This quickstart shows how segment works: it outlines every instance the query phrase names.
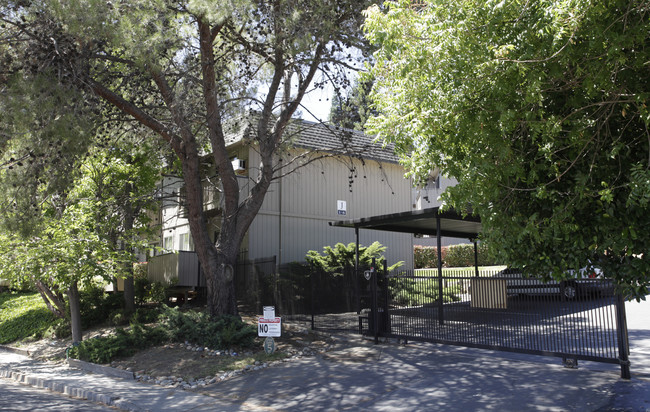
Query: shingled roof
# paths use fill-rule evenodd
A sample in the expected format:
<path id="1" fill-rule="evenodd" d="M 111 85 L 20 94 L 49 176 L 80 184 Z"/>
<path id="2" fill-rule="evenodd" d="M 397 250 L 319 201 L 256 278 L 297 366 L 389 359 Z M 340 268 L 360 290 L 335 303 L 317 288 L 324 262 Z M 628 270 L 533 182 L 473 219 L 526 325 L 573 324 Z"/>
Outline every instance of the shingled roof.
<path id="1" fill-rule="evenodd" d="M 375 138 L 362 132 L 316 122 L 312 122 L 300 119 L 293 119 L 284 134 L 284 141 L 287 146 L 309 149 L 384 162 L 398 163 L 399 157 L 395 155 L 393 143 L 384 145 L 374 140 Z M 229 146 L 252 136 L 253 121 L 248 126 L 241 129 L 240 133 L 230 135 L 227 142 Z"/>
<path id="2" fill-rule="evenodd" d="M 399 159 L 395 154 L 393 144 L 381 145 L 383 144 L 375 141 L 375 137 L 356 130 L 346 129 L 330 125 L 302 120 L 300 120 L 292 123 L 286 134 L 298 134 L 298 139 L 293 142 L 293 146 L 355 156 L 386 162 L 397 163 Z"/>

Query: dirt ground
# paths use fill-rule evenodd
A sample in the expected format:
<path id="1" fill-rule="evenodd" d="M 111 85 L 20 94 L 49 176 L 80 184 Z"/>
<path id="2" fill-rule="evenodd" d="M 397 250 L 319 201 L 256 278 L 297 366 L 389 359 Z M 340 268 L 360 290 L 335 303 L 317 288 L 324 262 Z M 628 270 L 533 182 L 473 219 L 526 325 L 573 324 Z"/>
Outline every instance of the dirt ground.
<path id="1" fill-rule="evenodd" d="M 134 356 L 113 361 L 110 366 L 135 372 L 138 375 L 146 375 L 154 377 L 171 376 L 182 378 L 187 381 L 213 376 L 231 371 L 250 368 L 266 363 L 296 356 L 309 356 L 327 351 L 332 346 L 332 340 L 328 335 L 315 333 L 300 325 L 284 323 L 282 337 L 275 338 L 276 352 L 272 355 L 267 355 L 263 348 L 263 338 L 257 338 L 253 348 L 232 348 L 228 350 L 215 351 L 181 343 L 170 343 L 162 346 L 154 347 L 138 352 Z M 69 339 L 45 339 L 11 346 L 28 351 L 31 358 L 58 363 L 65 361 L 66 349 L 72 344 Z M 112 334 L 113 328 L 99 328 L 84 333 L 84 340 L 97 336 Z M 245 321 L 252 322 L 252 318 Z"/>

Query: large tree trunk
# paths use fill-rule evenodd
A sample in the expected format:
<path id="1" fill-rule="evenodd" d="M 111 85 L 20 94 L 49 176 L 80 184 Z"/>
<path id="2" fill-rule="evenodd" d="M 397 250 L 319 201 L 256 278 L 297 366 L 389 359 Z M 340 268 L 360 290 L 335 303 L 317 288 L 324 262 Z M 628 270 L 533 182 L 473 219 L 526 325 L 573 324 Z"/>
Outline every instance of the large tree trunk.
<path id="1" fill-rule="evenodd" d="M 70 315 L 72 338 L 73 344 L 83 341 L 82 340 L 81 313 L 80 312 L 80 298 L 77 283 L 76 281 L 72 283 L 67 292 L 68 296 L 70 311 Z"/>
<path id="2" fill-rule="evenodd" d="M 218 263 L 221 259 L 216 258 L 215 261 L 215 266 L 211 272 L 206 276 L 207 290 L 207 304 L 209 313 L 214 316 L 226 314 L 238 316 L 238 311 L 235 294 L 234 281 L 234 274 L 236 259 L 231 259 L 228 264 L 224 261 Z"/>
<path id="3" fill-rule="evenodd" d="M 124 280 L 124 294 L 125 310 L 128 314 L 135 312 L 135 293 L 134 288 L 133 265 L 129 264 L 130 268 L 130 273 Z"/>

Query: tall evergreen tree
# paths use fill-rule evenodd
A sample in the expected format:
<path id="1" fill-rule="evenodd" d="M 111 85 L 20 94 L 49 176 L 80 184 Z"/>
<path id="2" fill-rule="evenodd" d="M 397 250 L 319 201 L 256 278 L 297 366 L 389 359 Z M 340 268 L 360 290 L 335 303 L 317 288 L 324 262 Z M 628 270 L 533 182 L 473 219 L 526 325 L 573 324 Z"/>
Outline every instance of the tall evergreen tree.
<path id="1" fill-rule="evenodd" d="M 291 142 L 286 132 L 306 93 L 314 88 L 321 88 L 326 80 L 343 81 L 343 68 L 350 65 L 349 49 L 364 46 L 360 31 L 361 11 L 370 4 L 364 0 L 353 0 L 333 2 L 322 0 L 236 0 L 228 2 L 205 0 L 180 1 L 158 0 L 63 2 L 56 0 L 19 2 L 4 0 L 0 5 L 6 41 L 0 50 L 12 63 L 5 71 L 16 77 L 45 73 L 61 89 L 68 89 L 83 96 L 82 108 L 95 106 L 98 101 L 113 108 L 110 113 L 138 123 L 150 129 L 173 153 L 184 181 L 189 223 L 196 250 L 207 280 L 209 310 L 212 315 L 237 313 L 233 283 L 233 269 L 242 239 L 260 208 L 271 181 L 290 171 L 291 166 L 278 162 L 279 154 Z M 256 173 L 250 173 L 251 193 L 240 201 L 240 184 L 233 170 L 227 146 L 227 135 L 238 130 L 249 130 L 247 142 L 255 146 L 261 157 Z M 218 175 L 217 189 L 223 197 L 220 229 L 217 239 L 213 242 L 203 205 L 202 170 L 206 152 Z M 256 115 L 240 122 L 243 112 L 255 111 Z M 35 106 L 25 110 L 38 114 L 41 108 Z"/>

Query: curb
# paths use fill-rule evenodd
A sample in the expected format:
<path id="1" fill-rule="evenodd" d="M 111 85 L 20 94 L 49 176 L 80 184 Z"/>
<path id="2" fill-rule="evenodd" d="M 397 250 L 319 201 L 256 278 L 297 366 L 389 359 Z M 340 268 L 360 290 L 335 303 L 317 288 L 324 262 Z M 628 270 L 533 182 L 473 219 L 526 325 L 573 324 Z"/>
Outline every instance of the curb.
<path id="1" fill-rule="evenodd" d="M 101 374 L 107 376 L 125 379 L 130 380 L 134 380 L 135 376 L 134 372 L 113 368 L 109 366 L 100 365 L 87 362 L 71 358 L 68 358 L 68 366 L 85 371 L 95 373 Z"/>
<path id="2" fill-rule="evenodd" d="M 30 356 L 30 352 L 28 350 L 17 348 L 12 347 L 4 345 L 0 345 L 0 350 L 17 354 L 25 356 Z"/>
<path id="3" fill-rule="evenodd" d="M 52 391 L 73 397 L 87 400 L 104 404 L 108 406 L 115 406 L 121 409 L 125 409 L 134 412 L 142 410 L 134 405 L 130 405 L 126 402 L 119 402 L 119 397 L 89 390 L 75 386 L 71 386 L 51 379 L 46 379 L 28 375 L 20 372 L 15 372 L 0 368 L 0 378 L 4 378 L 9 379 L 21 384 Z"/>

